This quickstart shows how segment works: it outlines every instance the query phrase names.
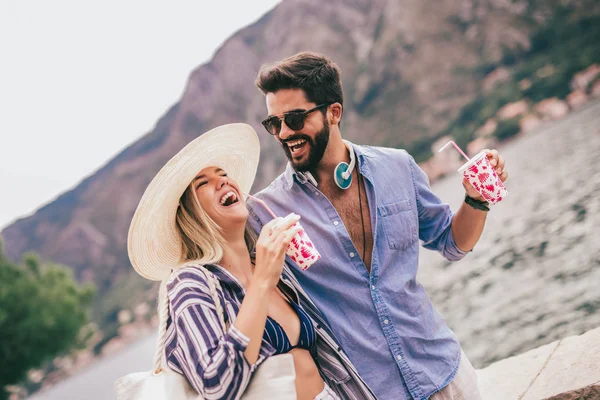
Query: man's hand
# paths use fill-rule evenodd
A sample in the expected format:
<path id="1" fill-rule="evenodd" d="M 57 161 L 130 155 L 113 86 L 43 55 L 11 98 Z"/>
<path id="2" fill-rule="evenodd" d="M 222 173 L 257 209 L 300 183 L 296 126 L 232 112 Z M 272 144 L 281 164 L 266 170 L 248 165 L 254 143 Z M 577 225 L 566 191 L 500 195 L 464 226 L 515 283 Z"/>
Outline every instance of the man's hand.
<path id="1" fill-rule="evenodd" d="M 508 176 L 507 172 L 504 171 L 505 163 L 504 159 L 499 155 L 497 150 L 485 150 L 488 158 L 492 167 L 495 168 L 497 174 L 503 183 L 505 182 Z M 463 179 L 463 186 L 468 196 L 477 200 L 486 201 L 474 188 L 466 179 Z"/>

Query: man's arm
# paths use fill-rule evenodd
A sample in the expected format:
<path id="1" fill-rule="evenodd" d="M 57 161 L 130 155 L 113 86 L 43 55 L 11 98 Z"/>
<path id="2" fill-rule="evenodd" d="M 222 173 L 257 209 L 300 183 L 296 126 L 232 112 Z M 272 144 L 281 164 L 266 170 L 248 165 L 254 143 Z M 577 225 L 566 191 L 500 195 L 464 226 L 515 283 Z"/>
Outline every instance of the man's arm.
<path id="1" fill-rule="evenodd" d="M 459 249 L 465 252 L 472 250 L 478 241 L 483 231 L 487 214 L 487 211 L 485 211 L 473 208 L 465 203 L 464 202 L 454 216 L 451 224 L 454 240 Z"/>
<path id="2" fill-rule="evenodd" d="M 466 252 L 472 250 L 478 241 L 483 231 L 487 215 L 487 211 L 477 209 L 463 202 L 462 206 L 454 216 L 452 222 L 452 233 L 455 242 L 459 249 Z M 500 156 L 496 150 L 490 150 L 487 153 L 491 165 L 496 168 L 496 172 L 502 181 L 506 181 L 508 175 L 504 168 L 505 164 L 504 159 Z M 486 201 L 466 180 L 463 180 L 463 186 L 468 196 L 480 202 Z"/>

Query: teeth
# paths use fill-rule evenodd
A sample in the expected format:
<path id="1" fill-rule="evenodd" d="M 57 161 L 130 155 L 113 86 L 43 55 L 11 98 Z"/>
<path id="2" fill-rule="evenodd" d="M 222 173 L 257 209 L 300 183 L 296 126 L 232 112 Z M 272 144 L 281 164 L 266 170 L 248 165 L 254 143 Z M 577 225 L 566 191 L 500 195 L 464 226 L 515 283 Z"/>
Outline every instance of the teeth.
<path id="1" fill-rule="evenodd" d="M 303 144 L 307 141 L 305 140 L 296 140 L 298 141 L 288 142 L 288 146 L 290 147 L 294 147 L 300 144 Z"/>
<path id="2" fill-rule="evenodd" d="M 227 201 L 228 200 L 233 197 L 236 198 L 236 194 L 232 191 L 229 191 L 221 198 L 220 203 L 222 205 L 224 205 Z"/>

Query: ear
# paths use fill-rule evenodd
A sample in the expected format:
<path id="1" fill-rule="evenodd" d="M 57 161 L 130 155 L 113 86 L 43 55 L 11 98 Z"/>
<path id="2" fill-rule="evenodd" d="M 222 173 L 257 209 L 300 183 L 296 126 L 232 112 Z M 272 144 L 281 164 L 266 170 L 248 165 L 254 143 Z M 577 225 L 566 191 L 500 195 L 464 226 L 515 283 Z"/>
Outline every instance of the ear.
<path id="1" fill-rule="evenodd" d="M 331 105 L 330 108 L 331 115 L 330 122 L 332 125 L 339 124 L 340 120 L 341 120 L 343 108 L 341 104 L 337 102 Z"/>

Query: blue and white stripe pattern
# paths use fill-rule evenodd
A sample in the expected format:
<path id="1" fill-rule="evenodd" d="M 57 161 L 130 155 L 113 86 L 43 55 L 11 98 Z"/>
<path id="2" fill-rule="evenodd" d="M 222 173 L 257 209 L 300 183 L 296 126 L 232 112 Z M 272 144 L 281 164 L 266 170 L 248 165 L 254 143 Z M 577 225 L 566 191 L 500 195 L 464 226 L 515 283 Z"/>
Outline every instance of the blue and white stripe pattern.
<path id="1" fill-rule="evenodd" d="M 316 333 L 309 316 L 292 300 L 288 299 L 292 307 L 297 314 L 301 324 L 298 342 L 295 346 L 292 345 L 285 331 L 281 325 L 270 317 L 267 317 L 263 338 L 275 348 L 275 354 L 284 354 L 295 348 L 301 348 L 313 351 L 317 338 Z"/>
<path id="2" fill-rule="evenodd" d="M 206 277 L 199 266 L 188 266 L 179 271 L 167 283 L 169 306 L 169 318 L 167 323 L 166 358 L 170 368 L 184 375 L 195 389 L 206 399 L 239 399 L 248 385 L 253 372 L 268 357 L 275 353 L 275 348 L 263 339 L 257 363 L 250 365 L 243 354 L 250 340 L 233 325 L 245 293 L 244 289 L 236 278 L 224 268 L 213 265 L 205 265 L 207 269 L 215 275 L 220 283 L 217 289 L 228 328 L 226 333 L 222 328 Z M 305 310 L 318 337 L 313 355 L 324 380 L 341 399 L 375 399 L 374 395 L 360 377 L 333 337 L 320 313 L 299 287 L 286 265 L 279 287 Z"/>

